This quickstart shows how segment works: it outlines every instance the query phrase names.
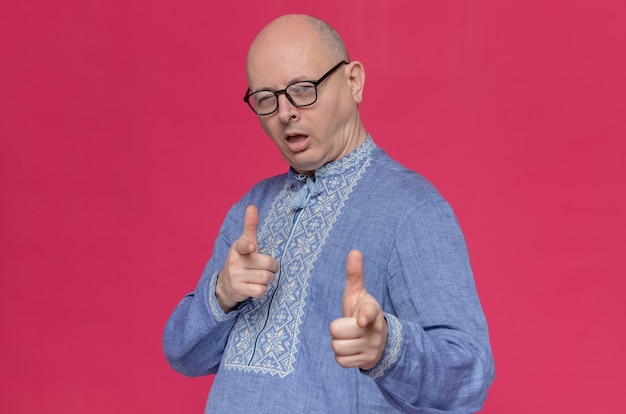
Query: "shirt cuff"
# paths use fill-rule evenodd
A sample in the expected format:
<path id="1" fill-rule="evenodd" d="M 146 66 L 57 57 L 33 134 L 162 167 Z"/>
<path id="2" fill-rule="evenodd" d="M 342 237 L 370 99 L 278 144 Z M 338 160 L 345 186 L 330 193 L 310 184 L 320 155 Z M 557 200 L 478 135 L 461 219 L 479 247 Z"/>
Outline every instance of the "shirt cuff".
<path id="1" fill-rule="evenodd" d="M 210 314 L 214 317 L 216 321 L 221 322 L 226 321 L 235 317 L 238 312 L 234 310 L 228 313 L 225 313 L 220 306 L 217 300 L 215 291 L 217 280 L 220 270 L 217 270 L 212 276 L 208 285 L 208 306 Z"/>
<path id="2" fill-rule="evenodd" d="M 378 364 L 369 370 L 362 372 L 373 379 L 377 379 L 381 377 L 391 368 L 395 365 L 399 358 L 403 339 L 402 326 L 398 319 L 395 316 L 385 313 L 385 318 L 387 322 L 388 330 L 388 340 L 382 357 Z"/>

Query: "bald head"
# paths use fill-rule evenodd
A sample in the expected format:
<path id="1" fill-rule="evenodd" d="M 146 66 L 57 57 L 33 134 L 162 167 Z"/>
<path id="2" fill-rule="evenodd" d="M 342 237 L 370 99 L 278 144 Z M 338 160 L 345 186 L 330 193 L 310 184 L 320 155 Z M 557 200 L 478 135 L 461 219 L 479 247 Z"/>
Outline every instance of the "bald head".
<path id="1" fill-rule="evenodd" d="M 314 59 L 326 65 L 342 61 L 349 61 L 349 57 L 344 43 L 340 36 L 329 24 L 322 20 L 314 17 L 298 14 L 292 14 L 279 17 L 266 26 L 256 37 L 250 47 L 247 58 L 247 72 L 249 80 L 252 74 L 250 69 L 258 63 L 271 59 L 279 59 L 274 62 L 280 65 L 290 65 L 290 59 L 300 59 L 306 54 L 310 59 Z"/>
<path id="2" fill-rule="evenodd" d="M 326 45 L 328 54 L 334 61 L 344 60 L 349 61 L 350 59 L 344 43 L 342 39 L 335 29 L 326 22 L 320 19 L 308 16 L 305 16 L 313 29 L 319 36 L 323 44 Z"/>

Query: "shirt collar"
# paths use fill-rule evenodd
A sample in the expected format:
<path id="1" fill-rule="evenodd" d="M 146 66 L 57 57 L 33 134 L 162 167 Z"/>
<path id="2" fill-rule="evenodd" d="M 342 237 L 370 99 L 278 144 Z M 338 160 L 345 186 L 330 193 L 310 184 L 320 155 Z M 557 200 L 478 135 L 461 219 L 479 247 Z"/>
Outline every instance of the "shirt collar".
<path id="1" fill-rule="evenodd" d="M 337 160 L 326 163 L 316 171 L 313 177 L 315 181 L 322 180 L 332 176 L 344 174 L 347 171 L 363 163 L 377 147 L 370 135 L 368 134 L 366 139 L 362 144 L 349 154 Z M 287 180 L 290 183 L 299 183 L 301 184 L 307 181 L 306 178 L 310 177 L 305 174 L 300 174 L 290 167 Z"/>
<path id="2" fill-rule="evenodd" d="M 369 135 L 368 135 L 365 141 L 351 153 L 341 159 L 327 163 L 315 171 L 315 175 L 311 176 L 304 174 L 297 173 L 293 168 L 290 168 L 287 181 L 292 187 L 296 191 L 289 204 L 291 208 L 297 210 L 303 208 L 310 197 L 315 197 L 324 192 L 326 186 L 330 185 L 334 187 L 344 181 L 332 179 L 333 177 L 346 175 L 350 171 L 362 165 L 371 154 L 377 147 Z M 345 181 L 343 184 L 348 185 Z"/>

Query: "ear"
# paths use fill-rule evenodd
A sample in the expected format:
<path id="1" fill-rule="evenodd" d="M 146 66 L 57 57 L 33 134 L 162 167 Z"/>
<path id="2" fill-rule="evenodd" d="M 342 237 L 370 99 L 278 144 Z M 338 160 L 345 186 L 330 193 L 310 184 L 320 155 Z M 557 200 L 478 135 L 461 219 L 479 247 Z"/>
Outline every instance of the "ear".
<path id="1" fill-rule="evenodd" d="M 362 99 L 365 80 L 365 73 L 363 65 L 358 61 L 353 61 L 349 63 L 349 75 L 348 79 L 353 98 L 357 104 L 361 103 Z"/>

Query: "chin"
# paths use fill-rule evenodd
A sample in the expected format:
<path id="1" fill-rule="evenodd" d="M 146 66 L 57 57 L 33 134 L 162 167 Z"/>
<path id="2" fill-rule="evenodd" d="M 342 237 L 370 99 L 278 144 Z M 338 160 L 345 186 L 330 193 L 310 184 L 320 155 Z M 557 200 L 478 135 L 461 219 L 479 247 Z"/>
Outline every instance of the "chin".
<path id="1" fill-rule="evenodd" d="M 310 172 L 314 171 L 320 167 L 324 163 L 320 161 L 316 162 L 311 160 L 302 161 L 301 159 L 300 161 L 296 160 L 291 160 L 290 164 L 296 171 L 301 172 Z"/>

